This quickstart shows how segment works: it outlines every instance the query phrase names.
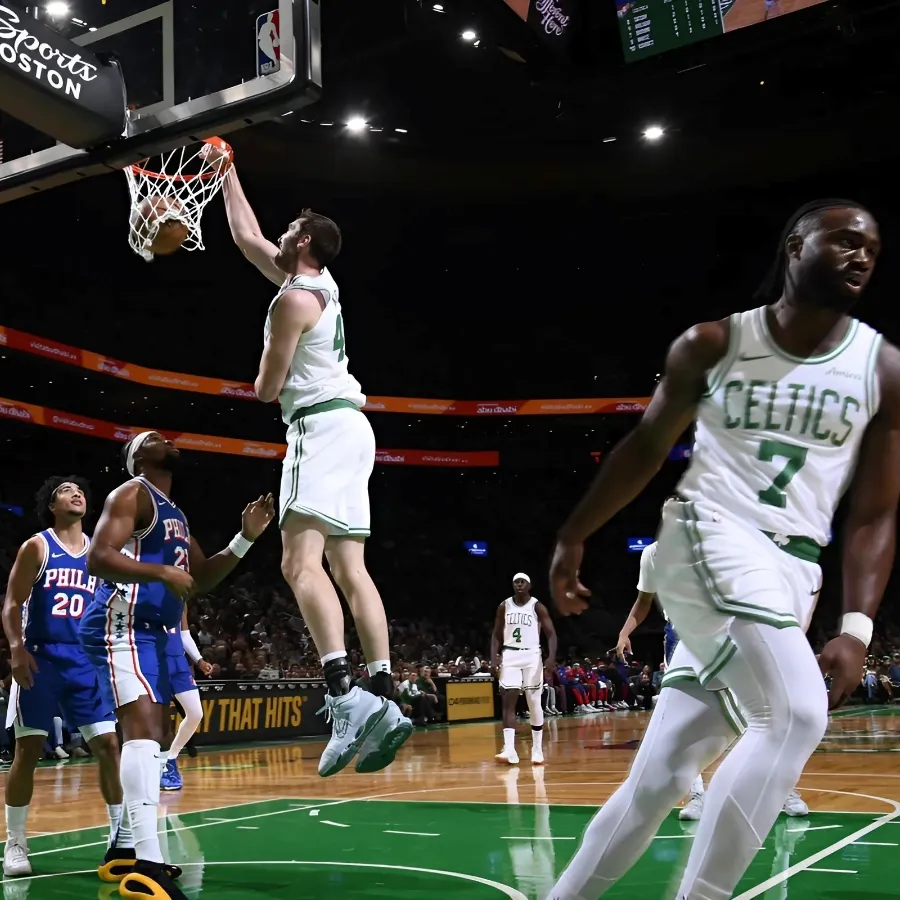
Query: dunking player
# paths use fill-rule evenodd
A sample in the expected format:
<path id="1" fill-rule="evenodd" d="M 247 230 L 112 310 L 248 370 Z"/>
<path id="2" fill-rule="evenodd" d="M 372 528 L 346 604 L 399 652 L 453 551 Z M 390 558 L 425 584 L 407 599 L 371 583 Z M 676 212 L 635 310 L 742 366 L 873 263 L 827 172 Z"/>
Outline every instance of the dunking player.
<path id="1" fill-rule="evenodd" d="M 491 641 L 492 669 L 498 674 L 502 699 L 503 733 L 504 742 L 503 749 L 495 758 L 498 762 L 516 765 L 520 762 L 515 747 L 515 726 L 516 706 L 520 693 L 524 693 L 529 710 L 532 733 L 531 761 L 533 765 L 544 765 L 542 745 L 543 725 L 543 710 L 541 700 L 545 669 L 551 673 L 556 669 L 557 639 L 555 629 L 546 607 L 531 595 L 531 580 L 525 573 L 517 573 L 513 578 L 514 594 L 498 606 Z M 548 655 L 546 661 L 541 660 L 540 630 L 546 634 L 548 643 Z"/>
<path id="2" fill-rule="evenodd" d="M 677 900 L 726 900 L 732 893 L 774 823 L 784 800 L 825 731 L 828 705 L 838 706 L 858 685 L 877 610 L 893 563 L 900 478 L 900 352 L 848 314 L 870 280 L 880 249 L 878 226 L 870 214 L 853 201 L 822 200 L 804 206 L 788 221 L 774 266 L 760 294 L 765 306 L 691 328 L 670 347 L 663 378 L 640 424 L 613 452 L 588 493 L 560 532 L 552 566 L 553 597 L 565 614 L 583 611 L 588 593 L 578 579 L 584 539 L 635 498 L 661 466 L 678 437 L 696 420 L 695 450 L 676 497 L 665 504 L 656 561 L 658 595 L 681 637 L 671 668 L 682 649 L 693 657 L 697 682 L 685 680 L 683 690 L 663 691 L 626 784 L 587 827 L 581 847 L 551 893 L 552 900 L 597 900 L 646 850 L 660 822 L 696 776 L 730 741 L 728 720 L 710 687 L 729 687 L 749 724 L 711 780 Z M 834 509 L 852 481 L 843 545 L 843 614 L 839 633 L 816 660 L 803 632 L 820 588 L 819 552 L 830 540 Z M 822 672 L 833 677 L 827 695 Z"/>
<path id="3" fill-rule="evenodd" d="M 374 464 L 375 444 L 372 428 L 360 408 L 366 403 L 358 382 L 349 374 L 344 324 L 337 287 L 327 268 L 341 250 L 341 233 L 333 221 L 308 209 L 292 222 L 277 246 L 264 238 L 232 166 L 223 184 L 226 209 L 234 241 L 250 261 L 280 288 L 267 313 L 264 347 L 255 389 L 262 402 L 279 400 L 287 432 L 288 452 L 284 462 L 280 498 L 280 522 L 283 544 L 282 570 L 293 591 L 321 659 L 328 688 L 325 712 L 333 721 L 333 735 L 320 760 L 318 773 L 325 777 L 341 771 L 359 751 L 357 772 L 374 772 L 389 765 L 414 728 L 390 699 L 393 693 L 387 623 L 382 599 L 365 566 L 364 545 L 370 530 L 368 483 Z M 323 555 L 352 612 L 367 662 L 371 694 L 353 685 L 345 646 L 343 613 L 338 595 L 323 566 Z"/>
<path id="4" fill-rule="evenodd" d="M 183 717 L 175 736 L 162 760 L 161 790 L 176 791 L 183 787 L 183 780 L 177 762 L 179 754 L 189 742 L 202 722 L 203 710 L 198 689 L 191 670 L 191 663 L 195 664 L 206 675 L 212 670 L 211 664 L 204 660 L 191 634 L 185 607 L 180 625 L 176 627 L 167 629 L 168 633 L 166 653 L 170 684 L 171 699 Z"/>
<path id="5" fill-rule="evenodd" d="M 655 565 L 658 542 L 653 542 L 643 550 L 641 555 L 637 598 L 619 635 L 616 652 L 623 661 L 625 652 L 631 652 L 630 635 L 645 620 L 657 591 Z M 696 681 L 695 667 L 688 665 L 683 655 L 679 664 L 673 667 L 672 660 L 679 643 L 678 635 L 665 611 L 661 608 L 665 620 L 664 633 L 664 656 L 667 672 L 662 681 L 662 690 L 677 689 L 684 681 Z M 689 799 L 679 813 L 679 819 L 687 821 L 699 821 L 703 809 L 704 787 L 702 776 L 699 772 L 692 786 Z M 788 796 L 783 806 L 784 813 L 791 817 L 803 817 L 809 815 L 808 807 L 795 788 Z M 730 711 L 739 712 L 733 698 L 723 690 L 719 697 Z M 739 735 L 743 730 L 743 716 L 733 716 Z"/>
<path id="6" fill-rule="evenodd" d="M 33 789 L 34 771 L 55 716 L 62 710 L 70 726 L 78 727 L 98 761 L 100 786 L 109 814 L 111 847 L 117 836 L 122 846 L 131 847 L 129 829 L 121 829 L 122 793 L 118 775 L 119 752 L 113 715 L 104 711 L 94 668 L 79 644 L 78 629 L 84 610 L 96 590 L 97 578 L 88 575 L 86 561 L 90 539 L 83 533 L 82 522 L 88 507 L 87 483 L 77 476 L 55 477 L 48 478 L 37 493 L 37 516 L 47 528 L 27 540 L 19 550 L 10 575 L 1 619 L 10 647 L 13 679 L 6 726 L 14 725 L 16 740 L 15 758 L 6 780 L 6 841 L 2 866 L 5 876 L 27 876 L 33 873 L 27 852 L 26 825 Z"/>
<path id="7" fill-rule="evenodd" d="M 184 900 L 184 895 L 173 882 L 181 870 L 164 864 L 157 833 L 160 780 L 160 748 L 170 692 L 166 655 L 168 629 L 181 624 L 184 601 L 192 592 L 210 590 L 230 573 L 270 522 L 275 512 L 271 495 L 248 504 L 242 515 L 242 527 L 227 548 L 208 559 L 190 533 L 185 515 L 171 500 L 172 475 L 180 459 L 180 452 L 158 432 L 141 432 L 123 448 L 124 466 L 131 478 L 108 496 L 88 554 L 89 572 L 103 581 L 82 620 L 80 638 L 98 673 L 101 693 L 108 708 L 115 709 L 123 734 L 120 777 L 135 843 L 131 856 L 111 850 L 99 872 L 104 881 L 120 881 L 120 895 L 137 898 L 150 895 L 158 900 Z"/>

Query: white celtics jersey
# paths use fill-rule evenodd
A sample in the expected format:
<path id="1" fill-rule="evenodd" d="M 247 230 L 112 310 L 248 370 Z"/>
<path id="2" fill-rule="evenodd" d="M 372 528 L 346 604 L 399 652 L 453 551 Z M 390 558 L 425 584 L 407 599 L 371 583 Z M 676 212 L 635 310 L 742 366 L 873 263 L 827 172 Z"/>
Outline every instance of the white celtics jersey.
<path id="1" fill-rule="evenodd" d="M 337 285 L 326 268 L 319 276 L 298 275 L 285 283 L 270 305 L 266 320 L 264 336 L 266 342 L 270 339 L 272 314 L 279 298 L 288 290 L 296 289 L 313 291 L 323 298 L 325 307 L 317 324 L 300 338 L 279 398 L 284 422 L 288 425 L 297 410 L 335 399 L 347 400 L 362 408 L 366 399 L 357 380 L 349 372 L 345 345 L 344 326 Z"/>
<path id="2" fill-rule="evenodd" d="M 700 500 L 733 514 L 750 525 L 776 536 L 804 536 L 823 546 L 830 542 L 832 517 L 852 477 L 865 427 L 878 410 L 879 396 L 876 368 L 882 337 L 867 325 L 853 319 L 843 340 L 829 353 L 805 359 L 794 357 L 779 348 L 768 331 L 765 306 L 731 316 L 729 350 L 720 364 L 708 374 L 708 391 L 698 407 L 694 449 L 689 467 L 677 490 L 687 500 Z"/>
<path id="3" fill-rule="evenodd" d="M 503 646 L 518 649 L 529 649 L 540 650 L 540 635 L 539 622 L 535 609 L 538 599 L 530 598 L 527 602 L 521 605 L 516 604 L 514 598 L 510 597 L 505 601 Z"/>

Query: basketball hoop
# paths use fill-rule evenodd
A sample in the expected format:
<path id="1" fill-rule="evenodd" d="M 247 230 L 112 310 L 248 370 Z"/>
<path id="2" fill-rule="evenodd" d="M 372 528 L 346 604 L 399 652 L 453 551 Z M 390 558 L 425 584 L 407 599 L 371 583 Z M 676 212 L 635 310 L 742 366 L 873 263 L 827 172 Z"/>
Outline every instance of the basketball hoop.
<path id="1" fill-rule="evenodd" d="M 169 254 L 182 247 L 188 251 L 203 250 L 201 219 L 204 208 L 220 189 L 233 160 L 232 148 L 221 138 L 212 137 L 142 161 L 125 169 L 131 200 L 131 213 L 129 221 L 129 243 L 133 251 L 149 262 L 158 254 Z"/>

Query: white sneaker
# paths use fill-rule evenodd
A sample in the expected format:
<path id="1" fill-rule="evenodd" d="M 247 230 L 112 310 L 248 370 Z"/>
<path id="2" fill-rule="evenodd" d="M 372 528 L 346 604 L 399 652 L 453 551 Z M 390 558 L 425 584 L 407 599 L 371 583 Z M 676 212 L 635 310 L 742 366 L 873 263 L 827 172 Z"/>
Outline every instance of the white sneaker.
<path id="1" fill-rule="evenodd" d="M 703 806 L 703 802 L 704 794 L 692 793 L 689 800 L 681 810 L 679 814 L 679 819 L 685 821 L 698 821 L 701 817 Z"/>
<path id="2" fill-rule="evenodd" d="M 414 731 L 414 727 L 410 719 L 403 715 L 396 703 L 387 700 L 387 712 L 378 724 L 374 727 L 362 746 L 355 768 L 357 773 L 369 773 L 382 770 L 393 762 L 399 750 Z"/>
<path id="3" fill-rule="evenodd" d="M 531 763 L 535 766 L 544 766 L 544 757 L 542 749 L 533 746 L 531 753 Z"/>
<path id="4" fill-rule="evenodd" d="M 321 777 L 328 777 L 339 772 L 349 764 L 369 735 L 388 713 L 388 704 L 385 699 L 354 686 L 348 694 L 338 697 L 326 695 L 324 707 L 318 713 L 326 712 L 326 721 L 331 721 L 333 727 L 332 736 L 319 761 L 318 770 Z"/>
<path id="5" fill-rule="evenodd" d="M 89 756 L 88 752 L 82 747 L 76 745 L 73 749 L 70 755 L 74 758 L 88 758 Z"/>
<path id="6" fill-rule="evenodd" d="M 809 810 L 808 806 L 802 799 L 797 791 L 793 790 L 788 796 L 783 806 L 783 812 L 790 817 L 805 817 L 809 815 Z"/>
<path id="7" fill-rule="evenodd" d="M 53 752 L 56 757 L 61 760 L 69 759 L 69 755 L 61 745 L 58 745 Z"/>
<path id="8" fill-rule="evenodd" d="M 509 750 L 505 749 L 495 755 L 495 760 L 499 763 L 504 763 L 510 765 L 518 765 L 520 761 L 514 748 Z"/>
<path id="9" fill-rule="evenodd" d="M 12 877 L 32 876 L 32 867 L 28 857 L 27 844 L 24 839 L 8 838 L 4 847 L 3 864 L 3 872 L 5 876 Z"/>

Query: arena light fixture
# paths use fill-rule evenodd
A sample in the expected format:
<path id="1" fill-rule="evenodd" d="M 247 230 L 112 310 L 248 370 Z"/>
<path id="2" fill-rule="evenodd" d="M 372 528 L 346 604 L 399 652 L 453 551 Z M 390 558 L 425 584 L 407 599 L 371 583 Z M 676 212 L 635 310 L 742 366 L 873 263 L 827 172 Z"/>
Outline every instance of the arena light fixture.
<path id="1" fill-rule="evenodd" d="M 52 17 L 65 17 L 70 11 L 69 4 L 60 0 L 51 0 L 44 7 L 46 13 Z"/>
<path id="2" fill-rule="evenodd" d="M 665 132 L 661 126 L 657 125 L 651 125 L 644 130 L 643 135 L 648 141 L 659 141 L 664 136 Z"/>
<path id="3" fill-rule="evenodd" d="M 473 42 L 477 40 L 477 34 L 474 30 L 470 29 L 465 29 L 461 34 L 461 38 L 465 41 L 469 42 Z"/>
<path id="4" fill-rule="evenodd" d="M 347 120 L 346 126 L 348 130 L 354 133 L 359 133 L 365 130 L 368 125 L 367 121 L 361 116 L 354 116 Z"/>
<path id="5" fill-rule="evenodd" d="M 445 10 L 443 5 L 439 3 L 437 3 L 433 5 L 432 9 L 437 12 L 444 12 Z"/>

